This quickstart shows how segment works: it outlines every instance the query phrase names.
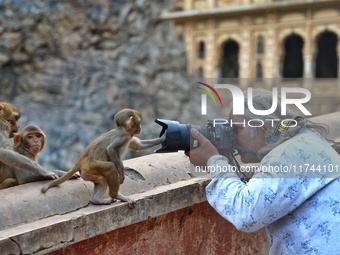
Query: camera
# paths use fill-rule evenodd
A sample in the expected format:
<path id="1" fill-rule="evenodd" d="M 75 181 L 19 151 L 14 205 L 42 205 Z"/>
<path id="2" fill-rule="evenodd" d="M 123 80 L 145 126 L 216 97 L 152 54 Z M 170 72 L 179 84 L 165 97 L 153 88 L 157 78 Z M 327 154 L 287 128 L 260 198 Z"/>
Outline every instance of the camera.
<path id="1" fill-rule="evenodd" d="M 196 125 L 188 124 L 182 124 L 177 121 L 162 119 L 156 119 L 155 122 L 163 127 L 160 133 L 160 138 L 166 131 L 166 138 L 164 142 L 161 143 L 162 147 L 154 152 L 160 153 L 175 152 L 181 150 L 187 151 L 199 146 L 198 141 L 193 138 L 190 133 L 190 129 L 194 128 L 197 130 L 205 137 L 218 149 L 220 153 L 233 152 L 236 147 L 236 141 L 234 131 L 232 126 L 230 125 L 229 118 L 223 118 L 217 119 L 208 120 L 206 127 Z"/>

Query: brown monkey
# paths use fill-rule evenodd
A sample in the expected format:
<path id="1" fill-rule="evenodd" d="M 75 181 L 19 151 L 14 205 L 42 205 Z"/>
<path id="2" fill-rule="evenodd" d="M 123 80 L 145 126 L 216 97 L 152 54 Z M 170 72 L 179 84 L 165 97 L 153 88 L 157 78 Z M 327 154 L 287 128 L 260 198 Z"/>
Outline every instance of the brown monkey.
<path id="1" fill-rule="evenodd" d="M 21 115 L 19 110 L 15 107 L 12 105 L 8 103 L 1 102 L 0 105 L 0 114 L 1 126 L 1 130 L 4 134 L 8 133 L 7 137 L 11 139 L 16 131 L 17 133 L 20 127 L 18 123 L 18 121 Z"/>
<path id="2" fill-rule="evenodd" d="M 121 157 L 128 147 L 129 148 L 137 151 L 146 149 L 161 143 L 165 138 L 158 138 L 147 140 L 141 140 L 134 136 L 141 133 L 141 115 L 138 111 L 131 109 L 123 109 L 116 114 L 114 118 L 117 128 L 103 134 L 93 141 L 83 152 L 73 169 L 59 179 L 48 183 L 42 187 L 42 192 L 46 192 L 51 187 L 55 186 L 64 182 L 73 174 L 78 171 L 81 171 L 81 176 L 84 180 L 91 181 L 95 184 L 93 194 L 90 202 L 94 204 L 110 204 L 115 199 L 117 199 L 128 202 L 130 208 L 134 208 L 135 201 L 121 194 L 119 191 L 120 184 L 124 182 L 124 168 Z M 108 186 L 110 198 L 104 199 L 102 197 L 105 193 Z"/>
<path id="3" fill-rule="evenodd" d="M 13 149 L 20 154 L 23 155 L 36 162 L 38 162 L 38 155 L 40 151 L 44 148 L 46 140 L 46 136 L 41 129 L 34 125 L 28 125 L 22 130 L 20 134 L 14 136 L 14 142 Z M 47 180 L 52 178 L 49 176 L 43 176 L 30 172 L 19 169 L 15 169 L 15 176 L 17 181 L 19 185 L 25 183 L 43 180 Z M 54 170 L 52 171 L 60 177 L 66 173 L 60 170 Z"/>
<path id="4" fill-rule="evenodd" d="M 18 123 L 20 116 L 20 112 L 17 108 L 10 104 L 1 102 L 0 105 L 0 190 L 9 187 L 14 186 L 18 184 L 15 176 L 14 169 L 18 168 L 23 170 L 28 171 L 45 176 L 49 176 L 53 179 L 58 178 L 56 174 L 48 171 L 43 168 L 35 162 L 13 151 L 10 140 L 19 129 L 20 127 Z"/>

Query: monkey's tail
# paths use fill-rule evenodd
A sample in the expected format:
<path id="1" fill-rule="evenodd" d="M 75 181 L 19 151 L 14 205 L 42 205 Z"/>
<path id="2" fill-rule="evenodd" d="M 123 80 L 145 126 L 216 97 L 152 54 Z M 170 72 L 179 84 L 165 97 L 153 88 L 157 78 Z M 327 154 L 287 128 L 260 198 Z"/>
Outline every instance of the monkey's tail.
<path id="1" fill-rule="evenodd" d="M 50 182 L 49 182 L 42 187 L 41 192 L 45 193 L 49 188 L 56 186 L 64 182 L 72 177 L 76 172 L 80 170 L 77 164 L 75 167 L 66 173 L 61 177 L 57 179 Z"/>

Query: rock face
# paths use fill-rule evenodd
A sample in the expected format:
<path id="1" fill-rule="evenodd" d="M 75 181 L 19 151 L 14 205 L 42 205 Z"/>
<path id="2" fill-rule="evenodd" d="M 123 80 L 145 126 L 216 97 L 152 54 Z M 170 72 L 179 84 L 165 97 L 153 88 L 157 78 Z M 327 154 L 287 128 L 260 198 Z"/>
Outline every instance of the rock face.
<path id="1" fill-rule="evenodd" d="M 172 8 L 172 1 L 123 0 L 83 0 L 49 1 L 0 0 L 0 100 L 12 103 L 21 109 L 22 115 L 20 122 L 22 127 L 29 123 L 39 125 L 47 135 L 47 144 L 40 156 L 40 163 L 47 168 L 70 169 L 83 149 L 98 135 L 114 127 L 112 116 L 121 109 L 127 107 L 141 110 L 143 117 L 143 138 L 158 136 L 160 128 L 154 121 L 155 117 L 185 121 L 188 116 L 185 115 L 189 106 L 189 84 L 186 72 L 186 59 L 184 42 L 170 22 L 159 20 L 162 10 Z"/>

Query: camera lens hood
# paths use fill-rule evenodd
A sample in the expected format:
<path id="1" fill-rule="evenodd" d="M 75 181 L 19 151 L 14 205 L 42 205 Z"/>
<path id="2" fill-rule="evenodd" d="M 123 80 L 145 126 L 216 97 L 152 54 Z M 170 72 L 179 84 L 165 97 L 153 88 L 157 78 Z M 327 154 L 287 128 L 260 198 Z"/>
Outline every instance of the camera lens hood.
<path id="1" fill-rule="evenodd" d="M 179 150 L 189 150 L 190 148 L 190 129 L 189 125 L 185 125 L 181 124 L 177 121 L 170 120 L 164 119 L 156 119 L 155 122 L 160 125 L 162 129 L 159 136 L 162 137 L 165 133 L 166 137 L 165 141 L 161 144 L 162 146 L 161 148 L 155 151 L 157 153 L 176 152 Z"/>

